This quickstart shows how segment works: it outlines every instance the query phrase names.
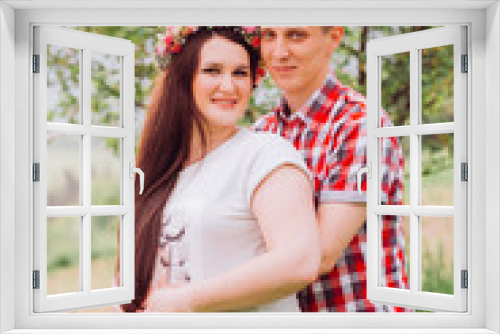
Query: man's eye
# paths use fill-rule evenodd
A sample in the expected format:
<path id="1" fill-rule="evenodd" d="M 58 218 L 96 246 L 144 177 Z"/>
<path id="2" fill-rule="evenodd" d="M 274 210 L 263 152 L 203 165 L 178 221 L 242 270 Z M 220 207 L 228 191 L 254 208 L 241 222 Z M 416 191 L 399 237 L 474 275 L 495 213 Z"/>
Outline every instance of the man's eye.
<path id="1" fill-rule="evenodd" d="M 291 39 L 300 39 L 306 36 L 305 35 L 305 34 L 301 32 L 291 32 L 289 36 L 290 36 Z"/>

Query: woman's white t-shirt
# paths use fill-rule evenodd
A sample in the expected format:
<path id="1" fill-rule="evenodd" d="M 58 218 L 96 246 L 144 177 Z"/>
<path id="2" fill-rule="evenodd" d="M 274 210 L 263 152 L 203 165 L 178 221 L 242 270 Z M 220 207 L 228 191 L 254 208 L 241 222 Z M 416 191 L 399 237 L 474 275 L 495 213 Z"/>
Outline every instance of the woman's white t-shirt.
<path id="1" fill-rule="evenodd" d="M 163 230 L 161 243 L 167 249 L 168 259 L 164 259 L 171 283 L 201 281 L 221 274 L 244 263 L 259 254 L 266 252 L 265 242 L 256 218 L 251 211 L 250 202 L 253 192 L 265 177 L 281 165 L 291 164 L 305 172 L 310 179 L 310 174 L 300 154 L 289 142 L 275 134 L 265 133 L 258 133 L 242 128 L 230 139 L 209 153 L 205 159 L 188 167 L 181 172 L 175 188 L 165 207 L 162 224 Z M 260 311 L 275 312 L 300 311 L 295 294 L 285 298 L 244 311 Z"/>

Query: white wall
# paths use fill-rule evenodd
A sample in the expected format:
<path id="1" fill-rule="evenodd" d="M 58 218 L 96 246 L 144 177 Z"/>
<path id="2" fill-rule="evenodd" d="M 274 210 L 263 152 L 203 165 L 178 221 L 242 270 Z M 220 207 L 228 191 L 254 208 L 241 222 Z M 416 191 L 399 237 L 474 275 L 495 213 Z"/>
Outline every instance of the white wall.
<path id="1" fill-rule="evenodd" d="M 491 223 L 486 225 L 486 248 L 489 254 L 485 255 L 486 267 L 486 275 L 489 279 L 486 288 L 486 328 L 498 333 L 500 332 L 500 307 L 499 303 L 500 297 L 500 248 L 498 242 L 500 215 L 500 172 L 499 167 L 500 159 L 500 96 L 498 92 L 500 81 L 500 4 L 496 3 L 487 9 L 486 22 L 486 69 L 489 74 L 486 78 L 486 87 L 490 89 L 486 91 L 486 136 L 489 141 L 485 143 L 486 163 L 485 173 L 487 180 L 485 189 L 486 193 L 486 217 Z"/>
<path id="2" fill-rule="evenodd" d="M 15 165 L 14 146 L 15 132 L 14 101 L 15 89 L 12 81 L 15 77 L 15 27 L 15 10 L 4 3 L 0 2 L 0 42 L 2 46 L 0 50 L 0 273 L 0 290 L 2 294 L 0 298 L 0 333 L 14 328 L 14 288 L 15 284 L 14 275 L 14 250 L 14 238 L 15 216 L 14 193 L 15 189 L 14 178 Z"/>
<path id="3" fill-rule="evenodd" d="M 198 23 L 208 20 L 206 12 L 196 11 L 188 16 L 182 14 L 183 10 L 171 10 L 146 16 L 144 11 L 135 11 L 126 15 L 109 11 L 92 12 L 83 10 L 73 11 L 44 11 L 40 13 L 19 10 L 16 17 L 18 42 L 17 61 L 22 64 L 17 71 L 18 97 L 15 134 L 13 109 L 14 83 L 6 78 L 14 78 L 14 47 L 12 37 L 8 33 L 13 31 L 15 12 L 0 0 L 0 37 L 2 44 L 0 55 L 0 189 L 0 266 L 1 276 L 0 333 L 13 326 L 13 306 L 12 285 L 14 278 L 11 274 L 16 269 L 22 284 L 29 280 L 29 266 L 26 262 L 29 218 L 29 203 L 27 199 L 30 171 L 28 151 L 29 107 L 28 100 L 24 94 L 29 75 L 28 21 L 45 22 L 60 22 L 63 16 L 66 23 L 77 19 L 99 23 L 126 20 L 130 22 L 149 22 L 153 25 L 164 20 L 175 22 L 187 22 L 186 16 Z M 476 223 L 471 237 L 482 241 L 483 234 L 488 236 L 488 249 L 494 250 L 493 255 L 483 261 L 476 261 L 471 272 L 481 272 L 486 262 L 489 274 L 495 277 L 487 287 L 475 285 L 480 297 L 472 300 L 475 315 L 487 313 L 488 327 L 500 333 L 499 312 L 499 246 L 491 241 L 498 240 L 500 215 L 499 177 L 499 114 L 500 98 L 498 93 L 499 81 L 499 9 L 496 5 L 488 10 L 488 20 L 484 20 L 484 11 L 454 11 L 446 10 L 447 16 L 453 17 L 453 22 L 468 22 L 473 19 L 475 29 L 472 35 L 485 36 L 477 30 L 488 29 L 488 47 L 495 50 L 487 52 L 487 67 L 483 66 L 484 55 L 482 48 L 485 39 L 475 40 L 476 48 L 473 61 L 482 65 L 480 69 L 475 67 L 473 84 L 481 93 L 485 91 L 483 78 L 488 76 L 488 98 L 485 102 L 484 94 L 477 94 L 472 102 L 475 110 L 472 131 L 475 135 L 474 148 L 474 161 L 478 161 L 481 171 L 470 171 L 475 181 L 473 189 L 474 207 L 472 221 Z M 13 240 L 3 240 L 13 235 L 14 219 L 12 200 L 14 196 L 14 169 L 12 164 L 14 160 L 13 138 L 16 133 L 15 144 L 21 149 L 16 152 L 17 166 L 17 202 L 16 231 L 19 242 L 16 256 L 21 259 L 15 269 L 12 257 L 14 247 Z M 380 10 L 355 15 L 360 22 L 379 20 L 389 20 L 396 15 L 404 23 L 408 12 L 387 12 Z M 352 21 L 354 16 L 342 15 L 341 11 L 326 11 L 321 15 L 317 15 L 317 11 L 311 11 L 315 16 L 316 24 L 333 21 L 341 23 Z M 28 324 L 26 311 L 31 291 L 22 291 L 18 296 L 17 327 Z M 312 319 L 321 326 L 366 327 L 368 325 L 356 321 L 354 317 L 348 319 Z M 441 10 L 431 11 L 413 11 L 411 18 L 419 17 L 430 22 L 441 22 L 444 15 Z M 294 22 L 288 13 L 270 11 L 259 20 L 270 22 L 274 19 L 281 23 Z M 233 22 L 246 22 L 245 17 L 252 14 L 247 11 L 235 12 Z M 476 243 L 472 253 L 484 255 L 484 243 Z M 465 323 L 450 318 L 447 324 L 456 327 Z M 480 318 L 471 326 L 480 328 L 484 327 L 484 318 Z M 50 326 L 52 319 L 47 318 L 35 323 Z M 485 126 L 492 138 L 486 143 L 484 139 Z M 483 226 L 486 220 L 493 222 L 485 233 Z M 387 325 L 387 320 L 381 318 L 378 324 L 382 327 Z M 221 14 L 214 13 L 211 18 L 215 23 Z M 236 321 L 224 319 L 227 327 Z M 290 319 L 298 328 L 300 319 Z M 250 318 L 245 320 L 250 326 L 256 322 Z M 484 308 L 484 294 L 490 307 Z M 124 322 L 123 326 L 133 326 L 132 322 Z M 491 194 L 488 199 L 484 200 L 484 193 Z M 81 323 L 88 322 L 87 318 L 80 318 Z M 490 167 L 483 168 L 485 159 Z M 486 122 L 483 110 L 487 110 Z M 432 318 L 428 323 L 436 323 Z M 158 321 L 158 326 L 166 326 Z M 488 212 L 485 217 L 485 204 Z M 188 322 L 193 325 L 191 317 Z"/>

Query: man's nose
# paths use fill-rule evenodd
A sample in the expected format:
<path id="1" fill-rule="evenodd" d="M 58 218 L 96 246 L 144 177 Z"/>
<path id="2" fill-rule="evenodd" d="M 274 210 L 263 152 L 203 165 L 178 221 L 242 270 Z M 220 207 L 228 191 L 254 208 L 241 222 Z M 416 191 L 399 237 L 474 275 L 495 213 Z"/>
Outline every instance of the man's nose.
<path id="1" fill-rule="evenodd" d="M 276 58 L 285 58 L 289 56 L 289 53 L 288 46 L 284 38 L 282 37 L 277 37 L 275 42 L 275 46 L 273 54 Z"/>

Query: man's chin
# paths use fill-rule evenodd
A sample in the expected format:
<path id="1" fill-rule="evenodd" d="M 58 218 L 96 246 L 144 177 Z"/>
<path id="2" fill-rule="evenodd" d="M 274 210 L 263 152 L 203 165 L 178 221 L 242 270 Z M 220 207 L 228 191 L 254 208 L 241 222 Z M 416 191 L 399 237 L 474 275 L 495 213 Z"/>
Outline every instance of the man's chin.
<path id="1" fill-rule="evenodd" d="M 299 88 L 298 87 L 295 78 L 280 78 L 276 80 L 274 80 L 274 81 L 279 88 L 284 91 L 294 91 Z"/>
<path id="2" fill-rule="evenodd" d="M 302 95 L 304 88 L 303 90 L 303 86 L 295 84 L 296 83 L 291 83 L 289 84 L 285 84 L 281 86 L 279 84 L 278 86 L 283 92 L 286 95 L 295 95 L 297 94 Z"/>

